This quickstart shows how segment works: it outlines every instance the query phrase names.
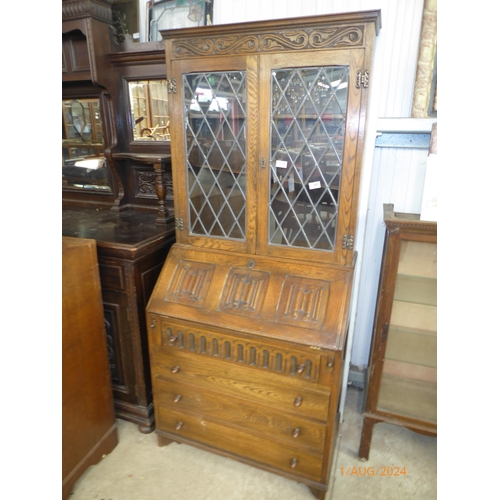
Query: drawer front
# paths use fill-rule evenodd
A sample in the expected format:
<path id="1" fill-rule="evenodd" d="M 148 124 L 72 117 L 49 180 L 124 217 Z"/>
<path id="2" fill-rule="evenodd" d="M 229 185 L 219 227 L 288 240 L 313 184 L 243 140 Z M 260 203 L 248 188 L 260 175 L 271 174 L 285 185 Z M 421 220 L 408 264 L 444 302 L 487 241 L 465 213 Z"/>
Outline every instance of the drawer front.
<path id="1" fill-rule="evenodd" d="M 174 411 L 160 406 L 157 410 L 157 421 L 158 429 L 174 436 L 195 441 L 238 456 L 285 472 L 316 481 L 322 481 L 322 454 L 307 453 L 301 450 L 265 439 L 256 437 L 243 431 L 231 428 L 203 416 Z"/>
<path id="2" fill-rule="evenodd" d="M 235 364 L 248 367 L 257 372 L 279 375 L 283 380 L 298 380 L 312 384 L 331 385 L 334 369 L 335 359 L 338 353 L 318 350 L 306 347 L 299 348 L 294 345 L 255 336 L 248 336 L 213 331 L 203 326 L 186 324 L 166 319 L 152 314 L 148 320 L 150 328 L 150 341 L 163 349 L 173 350 L 181 352 L 188 352 L 201 358 L 216 358 L 222 363 Z"/>
<path id="3" fill-rule="evenodd" d="M 249 430 L 263 435 L 264 440 L 268 437 L 279 440 L 292 446 L 315 452 L 322 452 L 325 444 L 326 425 L 265 407 L 260 405 L 250 404 L 244 400 L 236 398 L 230 398 L 209 390 L 171 380 L 156 379 L 157 404 L 176 411 L 187 411 L 204 415 L 208 418 L 221 421 L 233 427 L 239 427 L 243 430 Z"/>
<path id="4" fill-rule="evenodd" d="M 205 358 L 184 352 L 163 352 L 154 346 L 150 351 L 152 366 L 152 374 L 155 379 L 171 379 L 184 383 L 195 385 L 202 390 L 211 390 L 230 398 L 235 397 L 251 403 L 256 403 L 273 408 L 279 411 L 285 411 L 301 417 L 313 418 L 323 422 L 327 421 L 329 408 L 330 392 L 300 381 L 289 381 L 273 374 L 262 374 L 247 368 L 231 364 L 223 363 L 212 358 Z"/>
<path id="5" fill-rule="evenodd" d="M 124 265 L 121 261 L 113 259 L 109 259 L 101 257 L 99 260 L 99 268 L 102 288 L 123 292 L 126 291 L 126 281 Z"/>

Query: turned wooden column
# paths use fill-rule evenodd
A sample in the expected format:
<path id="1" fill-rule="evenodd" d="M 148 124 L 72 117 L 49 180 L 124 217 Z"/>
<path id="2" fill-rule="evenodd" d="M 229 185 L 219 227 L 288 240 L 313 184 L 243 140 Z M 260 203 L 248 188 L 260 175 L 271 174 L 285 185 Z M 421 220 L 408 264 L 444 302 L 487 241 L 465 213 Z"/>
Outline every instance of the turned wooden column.
<path id="1" fill-rule="evenodd" d="M 155 180 L 155 189 L 158 200 L 158 216 L 156 220 L 156 224 L 167 224 L 167 220 L 169 215 L 169 211 L 165 201 L 167 193 L 166 178 L 166 164 L 170 161 L 171 155 L 154 154 L 128 153 L 115 153 L 112 158 L 121 160 L 128 159 L 143 164 L 148 164 L 153 166 L 156 175 Z"/>

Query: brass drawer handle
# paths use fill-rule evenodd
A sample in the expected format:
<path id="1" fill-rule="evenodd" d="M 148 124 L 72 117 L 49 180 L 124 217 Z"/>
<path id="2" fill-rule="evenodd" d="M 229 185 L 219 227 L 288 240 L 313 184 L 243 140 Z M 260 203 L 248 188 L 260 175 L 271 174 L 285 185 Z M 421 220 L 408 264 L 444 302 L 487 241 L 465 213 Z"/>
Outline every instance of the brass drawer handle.
<path id="1" fill-rule="evenodd" d="M 293 430 L 292 435 L 293 438 L 297 438 L 300 434 L 300 428 L 298 427 Z"/>
<path id="2" fill-rule="evenodd" d="M 305 369 L 305 365 L 303 364 L 299 364 L 297 367 L 296 371 L 298 374 L 302 374 L 303 373 Z"/>
<path id="3" fill-rule="evenodd" d="M 179 372 L 180 371 L 180 367 L 178 366 L 174 366 L 171 370 L 171 372 L 175 374 Z"/>
<path id="4" fill-rule="evenodd" d="M 156 321 L 154 319 L 151 321 L 150 328 L 153 329 L 154 329 L 156 325 Z"/>
<path id="5" fill-rule="evenodd" d="M 302 403 L 302 399 L 301 397 L 297 397 L 294 401 L 294 406 L 299 407 Z"/>
<path id="6" fill-rule="evenodd" d="M 173 344 L 177 342 L 178 338 L 178 336 L 176 335 L 171 335 L 168 340 L 170 344 Z"/>
<path id="7" fill-rule="evenodd" d="M 292 469 L 296 468 L 298 462 L 297 458 L 292 458 L 290 461 L 290 466 Z"/>
<path id="8" fill-rule="evenodd" d="M 183 422 L 181 421 L 177 423 L 175 427 L 175 428 L 178 432 L 183 426 Z"/>
<path id="9" fill-rule="evenodd" d="M 181 399 L 183 397 L 179 394 L 177 394 L 174 398 L 174 403 L 178 403 Z"/>

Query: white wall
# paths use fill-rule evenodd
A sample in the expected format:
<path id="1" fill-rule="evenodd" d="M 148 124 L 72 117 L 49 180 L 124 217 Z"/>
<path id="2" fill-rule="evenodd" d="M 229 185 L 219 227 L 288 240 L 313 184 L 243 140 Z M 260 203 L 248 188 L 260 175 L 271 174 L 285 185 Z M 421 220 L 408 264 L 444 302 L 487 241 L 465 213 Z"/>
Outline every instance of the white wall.
<path id="1" fill-rule="evenodd" d="M 424 0 L 309 0 L 214 0 L 214 24 L 325 14 L 364 10 L 381 9 L 381 30 L 376 40 L 370 86 L 371 86 L 363 171 L 360 194 L 360 208 L 358 222 L 358 233 L 355 244 L 359 257 L 353 294 L 353 306 L 348 351 L 352 345 L 351 364 L 364 368 L 368 362 L 384 235 L 384 228 L 382 216 L 384 203 L 393 203 L 397 211 L 419 212 L 425 172 L 426 150 L 380 149 L 375 147 L 375 140 L 380 118 L 410 118 L 419 46 L 420 31 Z"/>

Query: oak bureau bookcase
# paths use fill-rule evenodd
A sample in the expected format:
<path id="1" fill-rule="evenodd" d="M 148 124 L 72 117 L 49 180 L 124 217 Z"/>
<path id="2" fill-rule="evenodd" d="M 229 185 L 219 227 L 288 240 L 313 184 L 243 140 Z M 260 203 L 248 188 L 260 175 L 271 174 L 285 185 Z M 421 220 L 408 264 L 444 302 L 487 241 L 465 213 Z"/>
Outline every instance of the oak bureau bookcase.
<path id="1" fill-rule="evenodd" d="M 165 48 L 169 101 L 176 237 L 147 306 L 147 317 L 156 426 L 160 446 L 175 441 L 190 444 L 305 483 L 318 498 L 326 498 L 338 432 L 339 406 L 352 281 L 355 262 L 354 239 L 373 42 L 380 28 L 380 11 L 363 12 L 162 31 Z"/>

